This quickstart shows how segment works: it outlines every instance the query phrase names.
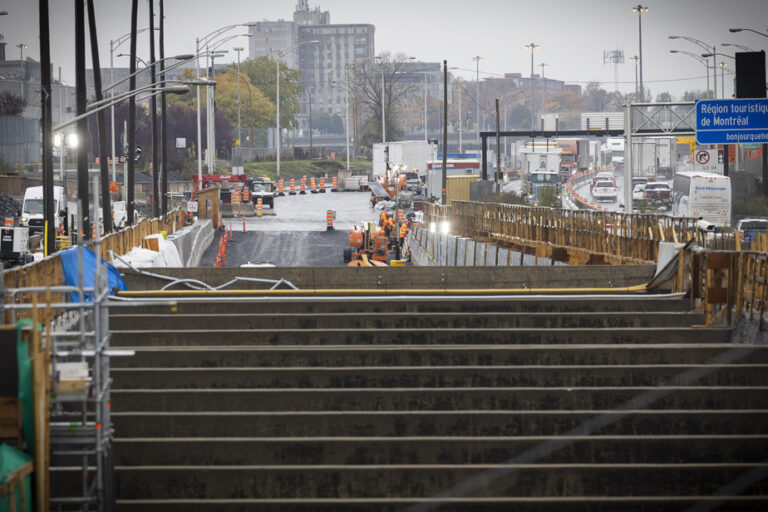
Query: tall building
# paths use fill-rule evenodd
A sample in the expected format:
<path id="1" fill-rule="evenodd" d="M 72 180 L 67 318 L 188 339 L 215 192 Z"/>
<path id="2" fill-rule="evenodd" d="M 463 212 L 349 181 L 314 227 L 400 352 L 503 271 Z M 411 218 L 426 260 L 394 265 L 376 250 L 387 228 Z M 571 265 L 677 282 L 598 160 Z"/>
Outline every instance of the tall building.
<path id="1" fill-rule="evenodd" d="M 301 100 L 300 128 L 308 129 L 308 116 L 311 105 L 313 112 L 324 112 L 330 114 L 337 114 L 343 118 L 345 113 L 345 99 L 346 73 L 349 66 L 373 59 L 375 54 L 374 39 L 375 26 L 368 24 L 330 24 L 330 12 L 318 8 L 310 9 L 307 0 L 299 0 L 291 22 L 282 20 L 256 22 L 250 29 L 251 36 L 249 46 L 250 58 L 265 56 L 277 59 L 289 67 L 299 69 L 304 90 Z"/>

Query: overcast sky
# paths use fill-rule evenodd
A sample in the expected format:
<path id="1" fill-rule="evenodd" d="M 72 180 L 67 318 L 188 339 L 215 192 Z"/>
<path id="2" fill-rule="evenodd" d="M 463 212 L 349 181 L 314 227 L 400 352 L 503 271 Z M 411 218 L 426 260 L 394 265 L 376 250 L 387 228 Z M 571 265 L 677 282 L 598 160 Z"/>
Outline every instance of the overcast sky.
<path id="1" fill-rule="evenodd" d="M 523 47 L 531 41 L 542 46 L 535 52 L 535 64 L 548 63 L 545 76 L 583 85 L 590 81 L 600 81 L 608 91 L 613 89 L 614 65 L 603 64 L 603 50 L 622 49 L 628 61 L 619 68 L 619 88 L 626 93 L 634 90 L 634 66 L 628 58 L 638 53 L 638 16 L 632 12 L 633 3 L 614 0 L 444 0 L 427 2 L 422 0 L 323 0 L 309 4 L 330 11 L 331 23 L 370 23 L 376 26 L 375 48 L 377 53 L 382 51 L 401 52 L 423 61 L 448 61 L 448 66 L 475 70 L 472 56 L 481 55 L 480 71 L 494 74 L 514 72 L 530 73 L 530 53 Z M 702 40 L 709 44 L 736 43 L 759 50 L 768 48 L 768 38 L 749 32 L 729 34 L 729 27 L 753 28 L 768 35 L 768 0 L 652 0 L 646 4 L 650 10 L 643 15 L 644 82 L 653 94 L 667 90 L 677 97 L 688 89 L 705 89 L 706 68 L 688 56 L 669 54 L 670 48 L 702 53 L 696 45 L 682 40 L 670 41 L 668 35 L 684 35 Z M 196 38 L 229 24 L 263 20 L 292 19 L 295 0 L 165 0 L 166 30 L 166 55 L 193 52 Z M 39 60 L 38 6 L 35 0 L 1 0 L 0 8 L 9 14 L 0 18 L 0 30 L 7 43 L 7 59 L 18 59 L 17 43 L 28 44 L 25 54 Z M 49 0 L 51 8 L 51 48 L 55 76 L 61 66 L 64 82 L 74 82 L 74 2 L 70 0 Z M 130 0 L 96 0 L 101 61 L 103 67 L 109 66 L 109 41 L 130 31 Z M 139 27 L 148 26 L 148 1 L 140 0 Z M 138 55 L 147 58 L 146 34 L 142 34 Z M 244 39 L 223 47 L 247 46 Z M 127 66 L 127 58 L 115 59 L 115 65 Z M 731 95 L 732 85 L 726 77 L 726 94 Z M 129 51 L 127 43 L 114 54 Z M 722 48 L 726 53 L 733 54 L 735 48 Z M 453 71 L 472 78 L 474 73 Z M 724 58 L 730 69 L 734 61 Z"/>

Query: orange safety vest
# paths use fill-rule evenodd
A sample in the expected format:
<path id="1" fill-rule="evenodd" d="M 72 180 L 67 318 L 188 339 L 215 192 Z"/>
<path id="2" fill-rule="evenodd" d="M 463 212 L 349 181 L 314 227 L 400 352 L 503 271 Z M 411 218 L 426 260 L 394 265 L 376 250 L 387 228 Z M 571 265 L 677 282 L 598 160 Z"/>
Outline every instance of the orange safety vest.
<path id="1" fill-rule="evenodd" d="M 404 238 L 407 235 L 408 231 L 408 224 L 407 222 L 403 222 L 400 227 L 400 238 Z"/>

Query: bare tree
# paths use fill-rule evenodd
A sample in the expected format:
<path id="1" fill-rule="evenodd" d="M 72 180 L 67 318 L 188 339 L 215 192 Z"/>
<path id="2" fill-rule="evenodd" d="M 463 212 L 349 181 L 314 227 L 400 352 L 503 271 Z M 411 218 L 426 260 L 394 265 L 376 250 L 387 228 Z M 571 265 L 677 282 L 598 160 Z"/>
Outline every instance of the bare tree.
<path id="1" fill-rule="evenodd" d="M 353 67 L 353 72 L 350 77 L 352 83 L 350 92 L 354 97 L 355 101 L 368 107 L 372 114 L 363 124 L 364 128 L 360 136 L 362 144 L 369 145 L 382 139 L 381 125 L 382 109 L 382 83 L 384 92 L 383 107 L 385 113 L 386 131 L 388 140 L 395 140 L 402 135 L 401 120 L 399 109 L 401 103 L 418 84 L 403 80 L 403 75 L 407 73 L 406 58 L 403 54 L 394 55 L 385 52 L 376 57 L 375 61 L 368 61 Z"/>

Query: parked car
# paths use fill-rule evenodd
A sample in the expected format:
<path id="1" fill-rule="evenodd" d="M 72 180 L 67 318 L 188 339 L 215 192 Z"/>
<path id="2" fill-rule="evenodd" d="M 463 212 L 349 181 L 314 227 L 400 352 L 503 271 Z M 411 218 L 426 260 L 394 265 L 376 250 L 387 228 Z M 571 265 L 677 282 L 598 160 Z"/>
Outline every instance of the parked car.
<path id="1" fill-rule="evenodd" d="M 736 225 L 735 230 L 739 234 L 742 243 L 749 243 L 754 239 L 756 234 L 768 232 L 768 219 L 764 218 L 748 218 L 739 220 Z"/>
<path id="2" fill-rule="evenodd" d="M 618 193 L 614 182 L 609 180 L 604 180 L 602 181 L 598 181 L 594 186 L 592 190 L 592 196 L 595 201 L 607 201 L 616 202 Z"/>
<path id="3" fill-rule="evenodd" d="M 662 206 L 668 209 L 672 206 L 673 193 L 671 188 L 667 183 L 659 182 L 649 182 L 644 186 L 643 193 L 644 198 L 651 206 Z"/>

